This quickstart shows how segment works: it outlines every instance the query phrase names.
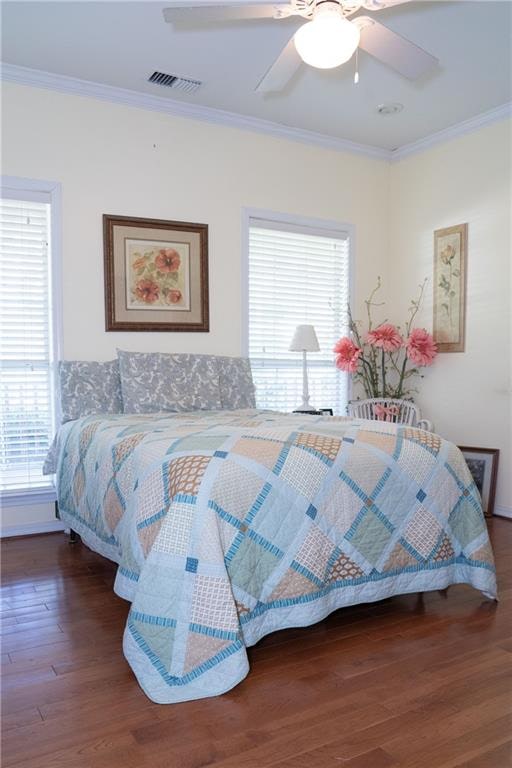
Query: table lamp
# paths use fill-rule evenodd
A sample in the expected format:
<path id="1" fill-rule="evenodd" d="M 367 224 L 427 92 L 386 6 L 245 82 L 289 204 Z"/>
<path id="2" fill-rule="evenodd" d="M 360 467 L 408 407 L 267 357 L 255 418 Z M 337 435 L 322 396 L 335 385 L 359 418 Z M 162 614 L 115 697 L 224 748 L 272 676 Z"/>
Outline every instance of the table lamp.
<path id="1" fill-rule="evenodd" d="M 302 403 L 299 410 L 314 410 L 309 401 L 308 379 L 307 370 L 307 352 L 319 351 L 319 345 L 314 326 L 305 324 L 297 326 L 288 351 L 301 351 L 303 355 L 303 388 Z"/>

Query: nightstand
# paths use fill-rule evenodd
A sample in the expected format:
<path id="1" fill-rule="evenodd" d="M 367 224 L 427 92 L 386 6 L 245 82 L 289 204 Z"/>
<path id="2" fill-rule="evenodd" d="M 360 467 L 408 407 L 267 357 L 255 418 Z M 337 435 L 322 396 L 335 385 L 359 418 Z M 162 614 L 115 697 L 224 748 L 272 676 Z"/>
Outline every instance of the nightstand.
<path id="1" fill-rule="evenodd" d="M 293 413 L 301 414 L 314 415 L 326 415 L 333 416 L 333 408 L 323 408 L 316 410 L 294 410 Z"/>

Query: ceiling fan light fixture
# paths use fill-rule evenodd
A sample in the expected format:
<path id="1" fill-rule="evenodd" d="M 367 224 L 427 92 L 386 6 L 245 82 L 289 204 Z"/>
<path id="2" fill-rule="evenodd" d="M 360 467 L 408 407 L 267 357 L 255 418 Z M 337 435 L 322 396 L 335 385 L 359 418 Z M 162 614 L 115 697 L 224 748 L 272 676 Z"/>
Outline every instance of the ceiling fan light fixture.
<path id="1" fill-rule="evenodd" d="M 313 20 L 300 27 L 294 37 L 295 46 L 302 60 L 311 66 L 323 69 L 334 68 L 344 63 L 350 59 L 359 44 L 360 36 L 360 29 L 344 17 L 339 3 L 326 1 L 317 6 Z"/>

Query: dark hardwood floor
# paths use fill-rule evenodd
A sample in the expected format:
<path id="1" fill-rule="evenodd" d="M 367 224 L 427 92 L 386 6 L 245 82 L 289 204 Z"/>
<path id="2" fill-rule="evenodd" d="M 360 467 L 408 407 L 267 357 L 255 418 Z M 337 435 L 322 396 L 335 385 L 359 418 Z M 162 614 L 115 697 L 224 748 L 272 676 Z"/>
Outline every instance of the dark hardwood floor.
<path id="1" fill-rule="evenodd" d="M 172 705 L 155 705 L 144 696 L 122 655 L 121 641 L 128 605 L 112 593 L 114 566 L 80 544 L 70 546 L 62 533 L 2 541 L 2 662 L 3 734 L 2 765 L 29 768 L 241 768 L 394 768 L 506 768 L 512 765 L 512 521 L 494 518 L 490 525 L 499 574 L 500 602 L 497 606 L 468 586 L 451 587 L 446 595 L 428 592 L 421 601 L 413 595 L 338 611 L 316 626 L 273 633 L 250 651 L 251 671 L 245 681 L 222 697 Z"/>

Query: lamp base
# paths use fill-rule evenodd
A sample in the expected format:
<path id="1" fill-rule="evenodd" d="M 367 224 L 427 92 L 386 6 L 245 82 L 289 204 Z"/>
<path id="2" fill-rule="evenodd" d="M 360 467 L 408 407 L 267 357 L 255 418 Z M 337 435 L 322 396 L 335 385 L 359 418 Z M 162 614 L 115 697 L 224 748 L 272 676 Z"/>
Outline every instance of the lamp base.
<path id="1" fill-rule="evenodd" d="M 309 388 L 308 384 L 307 363 L 307 351 L 303 349 L 303 383 L 302 402 L 298 410 L 307 411 L 316 410 L 315 407 L 310 404 L 309 399 Z"/>
<path id="2" fill-rule="evenodd" d="M 309 398 L 305 399 L 303 399 L 302 403 L 295 408 L 293 412 L 302 412 L 315 411 L 318 409 L 309 402 Z"/>

